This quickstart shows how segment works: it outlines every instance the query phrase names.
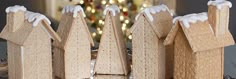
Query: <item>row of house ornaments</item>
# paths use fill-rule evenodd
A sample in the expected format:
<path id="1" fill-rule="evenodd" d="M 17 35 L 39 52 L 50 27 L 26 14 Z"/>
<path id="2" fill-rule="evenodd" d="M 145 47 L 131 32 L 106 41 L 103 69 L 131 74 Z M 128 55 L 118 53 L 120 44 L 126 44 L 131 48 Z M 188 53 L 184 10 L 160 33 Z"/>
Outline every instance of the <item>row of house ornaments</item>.
<path id="1" fill-rule="evenodd" d="M 208 13 L 189 14 L 184 16 L 175 17 L 172 24 L 172 15 L 166 5 L 161 5 L 150 7 L 145 9 L 137 15 L 135 23 L 130 30 L 133 38 L 132 41 L 133 53 L 132 57 L 133 62 L 132 64 L 133 78 L 138 79 L 169 79 L 173 77 L 176 79 L 223 79 L 223 72 L 224 46 L 234 45 L 234 41 L 228 29 L 229 17 L 229 9 L 232 5 L 231 2 L 223 0 L 208 1 Z M 6 9 L 7 15 L 7 23 L 0 35 L 0 37 L 7 40 L 8 47 L 8 55 L 9 77 L 11 79 L 52 79 L 52 72 L 54 72 L 54 76 L 64 79 L 89 78 L 91 75 L 90 73 L 91 51 L 90 47 L 94 45 L 93 40 L 91 37 L 88 27 L 84 19 L 85 15 L 81 6 L 68 6 L 64 7 L 62 17 L 63 20 L 60 23 L 56 34 L 50 26 L 50 21 L 42 14 L 27 11 L 25 7 L 16 5 Z M 128 60 L 122 32 L 120 27 L 121 25 L 119 19 L 119 8 L 114 5 L 110 5 L 104 11 L 105 19 L 105 23 L 96 61 L 94 71 L 97 74 L 113 74 L 126 75 L 129 73 L 130 67 Z M 52 54 L 51 45 L 53 45 L 53 57 Z M 55 40 L 52 44 L 50 39 L 54 39 Z"/>
<path id="2" fill-rule="evenodd" d="M 228 1 L 222 0 L 217 0 L 215 1 L 208 1 L 208 13 L 204 12 L 195 14 L 189 14 L 184 16 L 180 16 L 173 19 L 173 24 L 171 23 L 172 17 L 168 9 L 165 5 L 154 6 L 145 9 L 137 15 L 136 20 L 134 24 L 130 30 L 132 34 L 132 44 L 133 50 L 132 59 L 132 63 L 133 79 L 171 79 L 172 77 L 175 79 L 223 79 L 224 51 L 224 47 L 227 46 L 232 45 L 235 43 L 231 34 L 228 29 L 229 21 L 229 8 L 232 7 L 232 3 Z"/>
<path id="3" fill-rule="evenodd" d="M 93 40 L 91 36 L 87 25 L 84 19 L 85 15 L 83 10 L 81 6 L 68 6 L 64 7 L 62 13 L 62 17 L 63 21 L 60 22 L 57 32 L 58 33 L 54 32 L 50 25 L 51 21 L 43 15 L 39 13 L 30 12 L 23 6 L 15 5 L 17 6 L 11 6 L 6 9 L 7 17 L 7 23 L 5 27 L 1 33 L 0 37 L 7 40 L 8 47 L 9 79 L 51 79 L 55 76 L 64 79 L 89 78 L 91 75 L 90 62 L 91 64 L 91 46 L 94 46 Z M 115 5 L 111 5 L 104 10 L 104 14 L 106 17 L 104 32 L 102 37 L 98 55 L 97 62 L 95 65 L 95 73 L 100 74 L 123 74 L 127 75 L 129 70 L 128 63 L 126 57 L 127 55 L 122 32 L 120 26 L 121 24 L 119 20 L 119 8 Z M 56 40 L 51 44 L 51 38 Z M 51 51 L 51 45 L 54 47 Z M 53 57 L 51 52 L 53 51 Z M 107 59 L 109 61 L 103 61 Z"/>

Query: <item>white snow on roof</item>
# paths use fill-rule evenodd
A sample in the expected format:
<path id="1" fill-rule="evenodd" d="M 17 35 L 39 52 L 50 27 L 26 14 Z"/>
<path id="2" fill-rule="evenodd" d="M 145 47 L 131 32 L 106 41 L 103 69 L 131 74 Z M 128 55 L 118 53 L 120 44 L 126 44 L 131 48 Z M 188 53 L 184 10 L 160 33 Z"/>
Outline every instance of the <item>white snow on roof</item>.
<path id="1" fill-rule="evenodd" d="M 150 21 L 153 21 L 154 20 L 151 14 L 152 12 L 152 14 L 156 14 L 162 11 L 168 11 L 170 14 L 170 12 L 167 6 L 163 4 L 161 5 L 155 6 L 147 8 L 146 8 L 139 13 L 135 18 L 135 20 L 137 20 L 141 13 L 145 13 Z M 171 15 L 172 15 L 172 14 L 171 13 Z"/>
<path id="2" fill-rule="evenodd" d="M 112 15 L 115 16 L 117 14 L 115 13 L 120 13 L 120 10 L 118 6 L 116 5 L 113 5 L 106 7 L 103 13 L 105 14 L 103 15 L 106 15 L 107 11 L 111 11 Z"/>
<path id="3" fill-rule="evenodd" d="M 50 20 L 44 15 L 39 13 L 35 13 L 30 11 L 26 11 L 25 14 L 25 19 L 29 21 L 27 22 L 33 22 L 33 25 L 34 27 L 37 26 L 40 21 L 44 20 L 48 23 L 51 24 Z"/>
<path id="4" fill-rule="evenodd" d="M 208 5 L 212 5 L 217 7 L 217 9 L 220 9 L 224 6 L 228 6 L 230 9 L 232 7 L 232 3 L 230 1 L 222 0 L 216 0 L 214 1 L 210 1 L 209 0 Z"/>
<path id="5" fill-rule="evenodd" d="M 5 13 L 13 12 L 17 12 L 21 10 L 22 11 L 26 11 L 27 10 L 24 6 L 17 5 L 13 6 L 7 7 L 5 11 L 7 12 Z"/>
<path id="6" fill-rule="evenodd" d="M 65 13 L 70 13 L 68 12 L 73 13 L 73 16 L 74 18 L 78 16 L 78 12 L 82 12 L 83 16 L 86 17 L 86 16 L 82 7 L 78 5 L 76 6 L 65 6 L 62 11 L 63 15 Z"/>
<path id="7" fill-rule="evenodd" d="M 190 23 L 196 23 L 198 21 L 204 22 L 204 21 L 208 20 L 208 17 L 206 12 L 202 12 L 204 13 L 200 13 L 196 14 L 197 13 L 189 14 L 184 16 L 180 16 L 176 17 L 173 19 L 173 23 L 174 23 L 178 20 L 182 22 L 185 27 L 188 28 L 190 27 Z"/>

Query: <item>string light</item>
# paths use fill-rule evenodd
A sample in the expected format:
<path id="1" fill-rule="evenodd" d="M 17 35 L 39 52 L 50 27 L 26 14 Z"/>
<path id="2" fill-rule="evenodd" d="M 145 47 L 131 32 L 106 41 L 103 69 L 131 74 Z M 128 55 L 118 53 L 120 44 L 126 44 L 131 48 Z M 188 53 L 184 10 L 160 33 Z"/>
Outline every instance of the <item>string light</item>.
<path id="1" fill-rule="evenodd" d="M 123 31 L 126 30 L 126 24 L 124 22 L 122 25 L 122 29 Z"/>
<path id="2" fill-rule="evenodd" d="M 101 20 L 99 20 L 99 23 L 102 24 L 104 22 Z"/>
<path id="3" fill-rule="evenodd" d="M 93 34 L 92 32 L 92 36 L 95 37 L 96 35 L 95 31 Z"/>
<path id="4" fill-rule="evenodd" d="M 93 10 L 90 12 L 95 13 L 95 9 L 91 9 Z"/>
<path id="5" fill-rule="evenodd" d="M 124 16 L 120 16 L 120 20 L 123 21 L 124 20 Z"/>
<path id="6" fill-rule="evenodd" d="M 102 0 L 101 2 L 104 6 L 106 4 L 106 0 Z"/>
<path id="7" fill-rule="evenodd" d="M 125 20 L 125 23 L 128 24 L 129 22 L 129 20 Z"/>
<path id="8" fill-rule="evenodd" d="M 143 7 L 147 7 L 147 4 L 145 3 L 144 2 Z"/>
<path id="9" fill-rule="evenodd" d="M 84 0 L 80 0 L 80 4 L 84 4 Z"/>
<path id="10" fill-rule="evenodd" d="M 98 31 L 99 34 L 103 34 L 102 33 L 101 29 L 100 31 Z"/>
<path id="11" fill-rule="evenodd" d="M 127 37 L 130 39 L 132 39 L 132 36 L 130 35 Z"/>
<path id="12" fill-rule="evenodd" d="M 124 12 L 127 12 L 128 10 L 125 6 L 123 9 Z"/>
<path id="13" fill-rule="evenodd" d="M 119 4 L 120 3 L 124 2 L 124 0 L 118 0 Z"/>
<path id="14" fill-rule="evenodd" d="M 114 4 L 116 2 L 113 0 L 109 0 L 110 5 L 111 4 Z"/>
<path id="15" fill-rule="evenodd" d="M 92 8 L 89 6 L 85 9 L 88 11 L 91 11 Z"/>

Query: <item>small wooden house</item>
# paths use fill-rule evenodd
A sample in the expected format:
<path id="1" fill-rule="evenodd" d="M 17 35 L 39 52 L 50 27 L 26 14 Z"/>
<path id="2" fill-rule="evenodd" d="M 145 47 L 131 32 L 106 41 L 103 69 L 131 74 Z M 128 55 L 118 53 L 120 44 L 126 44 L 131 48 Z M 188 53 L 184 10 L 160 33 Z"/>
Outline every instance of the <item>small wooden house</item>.
<path id="1" fill-rule="evenodd" d="M 133 75 L 134 79 L 165 79 L 165 77 L 166 71 L 170 71 L 172 69 L 171 67 L 167 67 L 167 63 L 171 63 L 169 62 L 166 63 L 166 58 L 171 58 L 165 55 L 170 52 L 165 52 L 164 40 L 167 35 L 171 29 L 172 25 L 172 16 L 167 6 L 162 4 L 162 5 L 150 7 L 145 9 L 140 13 L 136 16 L 136 20 L 134 24 L 131 28 L 130 30 L 132 34 L 132 44 L 133 50 L 132 57 L 132 67 Z M 168 76 L 170 76 L 169 73 Z"/>
<path id="2" fill-rule="evenodd" d="M 84 19 L 85 15 L 83 10 L 81 6 L 65 6 L 62 12 L 63 13 L 62 16 L 61 21 L 58 28 L 57 32 L 60 37 L 62 37 L 62 41 L 61 42 L 57 41 L 53 42 L 54 49 L 53 50 L 53 60 L 54 75 L 63 79 L 73 79 L 84 78 L 88 78 L 90 77 L 90 73 L 91 53 L 91 46 L 93 46 L 94 45 L 93 40 L 90 33 L 89 29 Z"/>
<path id="3" fill-rule="evenodd" d="M 120 15 L 119 12 L 120 12 L 119 8 L 115 5 L 113 5 L 106 7 L 106 9 L 104 10 L 105 20 L 105 24 L 103 28 L 103 32 L 100 43 L 98 51 L 97 59 L 95 65 L 95 70 L 94 70 L 96 74 L 114 74 L 127 75 L 129 70 L 129 67 L 131 66 L 128 66 L 126 49 L 122 32 L 121 28 L 121 24 L 119 19 Z"/>
<path id="4" fill-rule="evenodd" d="M 231 3 L 227 1 L 221 1 L 209 1 L 208 5 L 209 5 L 208 15 L 207 13 L 191 14 L 179 17 L 176 17 L 174 20 L 175 24 L 171 31 L 168 35 L 164 43 L 166 45 L 170 44 L 174 44 L 174 79 L 223 79 L 224 63 L 224 47 L 227 46 L 232 45 L 235 43 L 231 34 L 228 29 L 229 17 L 229 7 L 231 7 Z"/>
<path id="5" fill-rule="evenodd" d="M 51 43 L 51 38 L 59 41 L 61 40 L 59 36 L 54 32 L 50 25 L 50 22 L 48 18 L 41 14 L 28 11 L 27 12 L 25 6 L 21 6 L 15 5 L 17 6 L 12 6 L 7 8 L 6 10 L 7 16 L 7 21 L 6 25 L 2 31 L 0 35 L 0 37 L 7 40 L 8 62 L 8 69 L 9 79 L 52 79 L 52 62 Z"/>

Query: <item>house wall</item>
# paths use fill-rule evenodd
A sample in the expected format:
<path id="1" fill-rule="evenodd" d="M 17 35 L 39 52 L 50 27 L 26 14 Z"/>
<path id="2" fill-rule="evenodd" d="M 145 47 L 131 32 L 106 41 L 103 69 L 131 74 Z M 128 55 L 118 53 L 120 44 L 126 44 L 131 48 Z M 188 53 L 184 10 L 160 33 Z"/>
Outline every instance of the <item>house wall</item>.
<path id="1" fill-rule="evenodd" d="M 112 20 L 111 15 L 106 15 L 105 24 L 104 28 L 103 29 L 103 34 L 101 38 L 101 42 L 100 43 L 98 52 L 97 59 L 95 66 L 95 73 L 100 74 L 125 74 L 123 67 L 122 60 L 124 60 L 120 58 L 122 58 L 120 54 L 121 53 L 123 53 L 119 51 L 122 51 L 118 49 L 118 45 L 117 40 L 119 39 L 116 39 L 114 28 Z M 118 25 L 117 27 L 119 27 Z"/>
<path id="2" fill-rule="evenodd" d="M 196 62 L 197 64 L 196 67 L 197 65 L 196 70 L 196 78 L 199 79 L 223 79 L 223 52 L 224 51 L 223 48 L 217 48 L 219 49 L 214 49 L 206 51 L 201 52 L 197 52 L 196 55 Z"/>
<path id="3" fill-rule="evenodd" d="M 192 49 L 191 49 L 189 44 L 184 34 L 182 29 L 180 28 L 175 38 L 174 43 L 174 48 L 175 46 L 174 50 L 175 54 L 174 52 L 174 79 L 200 79 L 195 77 L 196 73 L 195 75 L 196 71 L 196 58 L 195 53 L 193 53 Z"/>
<path id="4" fill-rule="evenodd" d="M 187 40 L 183 33 L 182 29 L 178 29 L 180 30 L 177 34 L 174 43 L 175 48 L 174 59 L 174 79 L 223 79 L 223 48 L 214 49 L 200 52 L 195 52 L 193 53 Z"/>
<path id="5" fill-rule="evenodd" d="M 8 50 L 7 48 L 8 54 L 7 52 L 8 56 L 8 71 L 9 79 L 23 79 L 22 72 L 22 55 L 25 53 L 21 51 L 21 47 L 18 45 L 12 42 L 8 41 L 7 42 L 7 46 Z"/>
<path id="6" fill-rule="evenodd" d="M 33 28 L 32 32 L 25 42 L 24 44 L 23 65 L 23 73 L 24 79 L 52 79 L 52 61 L 51 44 L 51 40 L 49 36 L 46 32 L 46 30 L 41 27 L 43 27 L 42 24 L 37 25 L 39 26 L 34 27 L 34 30 Z M 27 26 L 30 27 L 32 26 Z"/>
<path id="7" fill-rule="evenodd" d="M 72 29 L 69 34 L 71 34 L 68 37 L 67 43 L 66 43 L 64 56 L 66 57 L 64 58 L 65 64 L 65 78 L 68 79 L 86 78 L 88 78 L 90 77 L 90 73 L 91 55 L 91 51 L 90 47 L 91 47 L 89 39 L 88 40 L 89 36 L 88 33 L 87 33 L 85 28 L 87 28 L 80 19 L 75 19 L 71 28 Z"/>
<path id="8" fill-rule="evenodd" d="M 63 49 L 55 47 L 53 49 L 53 75 L 57 77 L 62 78 L 64 79 L 65 77 L 64 76 L 65 74 L 64 69 L 65 71 L 64 64 L 64 53 L 65 53 Z"/>
<path id="9" fill-rule="evenodd" d="M 134 31 L 132 35 L 133 39 L 132 41 L 133 45 L 133 66 L 132 64 L 133 69 L 133 73 L 134 79 L 165 79 L 165 49 L 163 43 L 164 40 L 160 40 L 154 32 L 151 26 L 147 21 L 147 20 L 142 17 L 141 18 L 139 24 L 136 25 L 138 25 Z"/>

